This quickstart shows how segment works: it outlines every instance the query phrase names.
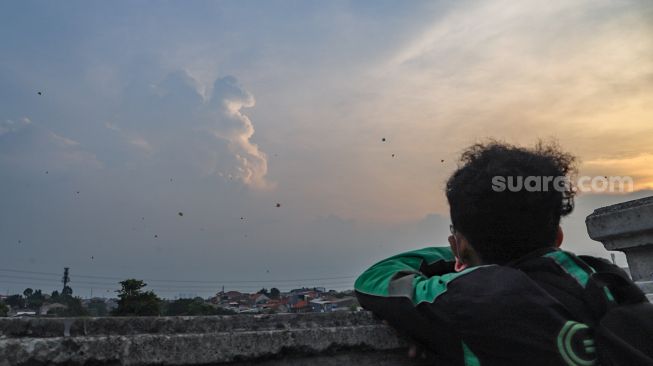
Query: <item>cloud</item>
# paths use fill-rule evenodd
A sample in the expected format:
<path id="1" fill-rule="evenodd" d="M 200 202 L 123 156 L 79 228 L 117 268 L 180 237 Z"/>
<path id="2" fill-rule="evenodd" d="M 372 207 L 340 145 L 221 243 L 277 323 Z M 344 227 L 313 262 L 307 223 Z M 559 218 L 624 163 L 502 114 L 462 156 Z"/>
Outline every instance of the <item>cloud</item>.
<path id="1" fill-rule="evenodd" d="M 183 169 L 193 166 L 203 174 L 216 176 L 238 181 L 253 189 L 266 191 L 275 185 L 268 181 L 268 156 L 253 142 L 254 126 L 244 109 L 255 107 L 255 98 L 241 87 L 234 76 L 220 77 L 212 83 L 212 87 L 208 93 L 201 82 L 194 79 L 183 69 L 166 74 L 159 82 L 145 81 L 131 86 L 128 91 L 128 103 L 120 108 L 117 121 L 105 124 L 106 128 L 115 132 L 131 145 L 149 153 L 154 153 L 153 158 L 174 170 L 178 168 Z"/>
<path id="2" fill-rule="evenodd" d="M 131 146 L 135 147 L 140 150 L 147 153 L 151 153 L 154 149 L 150 142 L 144 138 L 132 132 L 125 131 L 120 127 L 113 123 L 108 122 L 104 125 L 106 129 L 114 132 L 120 136 L 121 140 L 128 143 Z"/>
<path id="3" fill-rule="evenodd" d="M 40 123 L 33 123 L 29 118 L 25 117 L 16 122 L 8 119 L 0 125 L 0 161 L 24 169 L 68 169 L 76 167 L 102 168 L 102 164 L 93 152 L 81 146 L 79 142 L 55 132 Z"/>
<path id="4" fill-rule="evenodd" d="M 49 132 L 53 140 L 59 145 L 65 147 L 71 147 L 79 145 L 79 142 L 59 135 L 53 132 Z"/>
<path id="5" fill-rule="evenodd" d="M 610 108 L 612 103 L 599 103 L 618 96 L 650 93 L 653 49 L 648 36 L 652 29 L 648 18 L 609 2 L 564 2 L 556 1 L 543 3 L 495 1 L 478 4 L 467 4 L 438 22 L 403 46 L 377 69 L 380 75 L 387 75 L 405 80 L 404 86 L 417 87 L 425 98 L 432 98 L 441 108 L 452 109 L 441 104 L 479 109 L 485 107 L 480 117 L 490 117 L 487 109 L 515 111 L 524 108 L 537 107 L 536 113 L 561 112 L 567 114 L 589 113 L 597 108 Z M 550 25 L 552 17 L 556 19 L 555 27 Z"/>
<path id="6" fill-rule="evenodd" d="M 394 45 L 394 52 L 371 65 L 362 85 L 377 92 L 365 103 L 359 102 L 348 115 L 357 116 L 354 126 L 363 126 L 350 135 L 362 136 L 370 130 L 393 137 L 393 153 L 399 150 L 398 157 L 405 160 L 410 153 L 411 162 L 394 167 L 391 177 L 385 170 L 377 169 L 379 182 L 401 181 L 381 191 L 384 183 L 376 183 L 359 197 L 377 194 L 374 202 L 387 202 L 386 208 L 372 210 L 386 216 L 402 207 L 408 212 L 427 212 L 428 207 L 418 207 L 419 198 L 416 188 L 401 196 L 394 194 L 399 186 L 405 189 L 418 181 L 438 182 L 439 188 L 453 165 L 439 164 L 441 156 L 448 163 L 457 157 L 464 147 L 483 139 L 493 137 L 519 144 L 531 144 L 539 138 L 556 137 L 562 146 L 586 161 L 651 152 L 653 88 L 653 45 L 650 41 L 652 5 L 645 2 L 614 3 L 609 1 L 551 2 L 527 2 L 494 1 L 490 2 L 461 2 L 448 14 L 434 16 L 434 21 L 403 44 Z M 653 173 L 650 163 L 642 158 L 628 162 L 628 169 L 619 170 L 619 175 L 637 175 L 642 183 L 639 188 L 649 187 Z M 613 175 L 621 165 L 612 164 L 598 175 Z M 362 151 L 357 153 L 369 162 L 374 158 L 370 152 Z M 445 212 L 442 198 L 438 196 L 439 212 Z M 596 167 L 582 164 L 581 173 L 588 169 Z M 368 164 L 361 169 L 372 170 L 375 166 Z"/>
<path id="7" fill-rule="evenodd" d="M 525 1 L 391 3 L 376 7 L 331 2 L 290 8 L 273 4 L 262 12 L 260 4 L 208 5 L 115 8 L 80 6 L 21 29 L 8 21 L 0 27 L 17 36 L 2 44 L 3 64 L 0 73 L 0 173 L 4 197 L 0 218 L 3 241 L 28 243 L 5 252 L 0 264 L 53 271 L 70 264 L 78 273 L 166 278 L 172 269 L 188 278 L 231 278 L 235 272 L 250 279 L 265 278 L 268 267 L 276 279 L 354 275 L 380 258 L 428 244 L 445 245 L 449 224 L 442 187 L 463 147 L 482 137 L 493 136 L 523 145 L 552 134 L 585 161 L 586 170 L 606 176 L 628 166 L 624 173 L 653 178 L 649 162 L 637 154 L 651 152 L 652 119 L 651 2 L 599 0 Z M 600 244 L 589 242 L 582 220 L 593 208 L 631 197 L 589 194 L 579 197 L 577 211 L 565 220 L 566 243 L 573 249 L 604 251 Z M 32 24 L 36 13 L 19 5 L 12 12 L 19 24 Z M 67 169 L 60 179 L 52 171 L 59 167 Z M 38 265 L 26 260 L 42 252 Z M 34 121 L 31 125 L 20 119 L 27 114 Z"/>
<path id="8" fill-rule="evenodd" d="M 601 158 L 589 160 L 584 162 L 585 172 L 586 175 L 604 176 L 610 174 L 611 176 L 632 177 L 634 181 L 634 190 L 653 189 L 653 173 L 650 167 L 653 166 L 653 153 L 645 153 L 632 156 L 628 156 L 611 158 Z"/>
<path id="9" fill-rule="evenodd" d="M 9 119 L 4 121 L 0 121 L 0 136 L 9 133 L 15 132 L 25 127 L 31 123 L 31 121 L 28 117 L 24 117 L 16 121 Z"/>
<path id="10" fill-rule="evenodd" d="M 151 152 L 153 149 L 150 143 L 142 137 L 135 136 L 129 139 L 129 143 L 147 152 Z"/>
<path id="11" fill-rule="evenodd" d="M 120 127 L 119 127 L 114 124 L 110 122 L 106 122 L 105 125 L 106 128 L 113 131 L 120 132 L 122 132 L 121 131 Z"/>
<path id="12" fill-rule="evenodd" d="M 268 172 L 268 157 L 256 144 L 251 141 L 255 131 L 252 122 L 248 116 L 243 113 L 243 109 L 254 107 L 255 101 L 253 96 L 239 87 L 235 78 L 231 77 L 217 79 L 214 85 L 210 103 L 217 111 L 215 118 L 216 124 L 210 128 L 214 135 L 229 142 L 229 147 L 240 164 L 238 168 L 238 177 L 249 186 L 261 189 L 269 189 L 275 186 L 265 179 Z"/>

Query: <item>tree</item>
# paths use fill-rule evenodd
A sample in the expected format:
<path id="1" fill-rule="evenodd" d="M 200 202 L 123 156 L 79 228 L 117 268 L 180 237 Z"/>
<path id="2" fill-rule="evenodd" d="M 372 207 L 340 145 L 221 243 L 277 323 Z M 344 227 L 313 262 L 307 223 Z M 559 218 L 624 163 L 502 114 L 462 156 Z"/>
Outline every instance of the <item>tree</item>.
<path id="1" fill-rule="evenodd" d="M 9 310 L 9 307 L 4 303 L 0 302 L 0 317 L 6 317 Z"/>
<path id="2" fill-rule="evenodd" d="M 226 308 L 220 307 L 218 307 L 214 309 L 214 311 L 213 315 L 232 315 L 237 314 L 237 312 L 233 310 Z"/>
<path id="3" fill-rule="evenodd" d="M 13 308 L 24 308 L 25 306 L 25 301 L 23 297 L 23 296 L 17 294 L 9 296 L 5 299 L 5 303 Z"/>
<path id="4" fill-rule="evenodd" d="M 45 297 L 40 289 L 33 291 L 29 288 L 24 291 L 24 294 L 30 294 L 26 295 L 26 307 L 35 310 L 39 309 L 45 302 Z"/>
<path id="5" fill-rule="evenodd" d="M 89 314 L 87 310 L 83 306 L 81 302 L 81 298 L 77 297 L 67 296 L 60 296 L 57 302 L 66 306 L 64 307 L 55 307 L 48 310 L 47 315 L 61 317 L 71 317 L 88 316 Z"/>
<path id="6" fill-rule="evenodd" d="M 257 292 L 257 294 L 261 294 L 267 296 L 269 295 L 268 290 L 265 288 L 263 288 Z"/>
<path id="7" fill-rule="evenodd" d="M 55 311 L 58 316 L 74 317 L 77 316 L 86 316 L 89 314 L 83 306 L 80 297 L 64 296 L 62 295 L 59 300 L 63 304 L 67 306 L 65 310 Z"/>
<path id="8" fill-rule="evenodd" d="M 167 304 L 166 315 L 171 316 L 175 316 L 204 315 L 216 315 L 216 308 L 206 303 L 201 297 L 197 297 L 193 299 L 178 299 Z"/>
<path id="9" fill-rule="evenodd" d="M 88 304 L 88 311 L 91 316 L 106 316 L 108 313 L 106 304 L 103 300 L 97 299 L 92 299 Z"/>
<path id="10" fill-rule="evenodd" d="M 30 288 L 26 288 L 23 292 L 23 295 L 25 299 L 25 306 L 30 307 L 30 298 L 32 295 L 34 291 Z"/>
<path id="11" fill-rule="evenodd" d="M 165 314 L 169 316 L 179 316 L 212 315 L 228 315 L 237 314 L 232 310 L 214 306 L 207 304 L 201 297 L 197 297 L 193 299 L 178 299 L 167 304 Z"/>
<path id="12" fill-rule="evenodd" d="M 134 279 L 128 279 L 120 282 L 122 288 L 117 291 L 119 299 L 117 308 L 113 310 L 112 315 L 155 316 L 160 315 L 161 311 L 161 301 L 155 293 L 151 291 L 141 291 L 146 285 L 143 281 Z"/>
<path id="13" fill-rule="evenodd" d="M 275 288 L 271 288 L 270 292 L 270 296 L 268 296 L 272 299 L 279 299 L 281 294 L 279 289 Z"/>
<path id="14" fill-rule="evenodd" d="M 62 291 L 62 295 L 65 295 L 72 296 L 73 292 L 72 288 L 69 286 L 65 286 Z"/>

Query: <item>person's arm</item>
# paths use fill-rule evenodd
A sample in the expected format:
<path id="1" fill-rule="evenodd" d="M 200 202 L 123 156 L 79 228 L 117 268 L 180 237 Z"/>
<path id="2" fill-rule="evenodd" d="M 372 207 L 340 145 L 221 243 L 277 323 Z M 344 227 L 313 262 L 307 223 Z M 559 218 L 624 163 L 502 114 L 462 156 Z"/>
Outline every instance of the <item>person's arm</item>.
<path id="1" fill-rule="evenodd" d="M 413 280 L 428 281 L 430 277 L 453 272 L 453 265 L 454 257 L 449 247 L 429 247 L 396 255 L 377 263 L 360 275 L 355 283 L 355 291 L 370 295 L 386 297 L 405 296 L 412 298 L 413 288 Z M 397 287 L 397 283 L 408 282 L 409 285 L 405 285 Z M 405 289 L 401 294 L 396 292 Z"/>
<path id="2" fill-rule="evenodd" d="M 471 268 L 458 273 L 454 272 L 454 256 L 449 248 L 440 248 L 430 247 L 399 254 L 377 263 L 363 273 L 355 282 L 355 290 L 361 306 L 373 312 L 396 328 L 417 340 L 431 350 L 442 349 L 446 347 L 460 347 L 460 338 L 453 330 L 456 326 L 451 323 L 449 316 L 440 310 L 436 303 L 437 298 L 447 291 L 447 284 L 454 279 L 475 269 Z"/>

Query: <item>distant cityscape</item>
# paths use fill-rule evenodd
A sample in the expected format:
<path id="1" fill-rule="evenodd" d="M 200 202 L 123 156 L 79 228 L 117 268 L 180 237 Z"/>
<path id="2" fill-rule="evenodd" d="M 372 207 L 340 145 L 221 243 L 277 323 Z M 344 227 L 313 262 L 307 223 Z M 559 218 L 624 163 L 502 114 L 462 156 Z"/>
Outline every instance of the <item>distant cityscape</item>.
<path id="1" fill-rule="evenodd" d="M 236 291 L 219 292 L 214 296 L 206 299 L 201 297 L 176 299 L 172 300 L 166 299 L 161 300 L 162 313 L 149 315 L 175 316 L 184 315 L 225 315 L 271 313 L 295 313 L 318 312 L 349 311 L 359 310 L 359 306 L 352 290 L 343 291 L 327 290 L 323 288 L 304 288 L 294 289 L 288 292 L 281 292 L 272 287 L 271 291 L 263 289 L 255 293 L 248 293 Z M 69 299 L 59 293 L 49 294 L 44 294 L 39 290 L 32 290 L 28 288 L 23 294 L 0 295 L 0 316 L 18 317 L 33 316 L 108 316 L 119 307 L 119 299 L 115 298 L 96 297 L 84 299 L 70 296 Z"/>
<path id="2" fill-rule="evenodd" d="M 63 271 L 61 291 L 55 290 L 48 294 L 39 289 L 27 287 L 21 293 L 9 294 L 0 294 L 0 317 L 50 317 L 73 316 L 173 316 L 257 314 L 264 313 L 291 313 L 353 311 L 361 309 L 352 290 L 339 291 L 322 287 L 299 287 L 284 292 L 275 287 L 268 288 L 262 287 L 257 291 L 251 292 L 227 290 L 223 287 L 212 296 L 204 297 L 181 293 L 173 299 L 161 298 L 153 291 L 147 289 L 147 282 L 135 279 L 127 279 L 119 282 L 121 289 L 116 291 L 114 296 L 108 296 L 103 291 L 102 296 L 83 298 L 75 294 L 70 281 L 69 268 Z"/>

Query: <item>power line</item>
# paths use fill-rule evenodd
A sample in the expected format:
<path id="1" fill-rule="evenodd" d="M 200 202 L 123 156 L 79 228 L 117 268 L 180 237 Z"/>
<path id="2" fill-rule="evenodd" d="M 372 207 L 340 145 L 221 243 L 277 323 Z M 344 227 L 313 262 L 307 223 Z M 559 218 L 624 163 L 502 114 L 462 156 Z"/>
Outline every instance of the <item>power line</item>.
<path id="1" fill-rule="evenodd" d="M 229 283 L 218 281 L 208 283 L 199 285 L 173 284 L 167 284 L 167 286 L 174 287 L 220 287 Z M 57 280 L 50 278 L 45 278 L 11 275 L 0 273 L 0 278 L 9 278 L 26 280 L 41 281 L 45 282 Z M 345 280 L 331 280 L 313 281 L 307 280 L 302 283 L 308 283 L 331 284 L 350 283 L 353 281 Z M 70 281 L 70 283 L 78 283 L 96 285 L 116 285 L 120 283 L 116 282 L 102 282 L 78 280 L 76 281 Z M 299 286 L 302 284 L 290 283 L 277 283 L 281 285 L 294 286 Z M 258 285 L 237 285 L 241 287 L 258 287 Z M 160 284 L 154 283 L 149 286 L 164 286 Z"/>
<path id="2" fill-rule="evenodd" d="M 165 288 L 170 289 L 195 289 L 214 290 L 223 286 L 219 283 L 212 285 L 207 284 L 199 285 L 159 284 L 155 283 L 146 285 L 150 288 L 159 289 Z M 306 281 L 306 282 L 299 284 L 283 284 L 273 285 L 273 287 L 296 287 L 303 286 L 324 287 L 346 285 L 352 284 L 352 281 L 335 281 L 313 282 Z M 32 281 L 32 283 L 47 283 L 53 285 L 59 281 L 53 279 L 17 276 L 0 274 L 0 282 L 9 282 L 4 278 L 28 281 Z M 72 281 L 69 283 L 74 284 L 74 287 L 80 287 L 78 284 L 86 285 L 101 286 L 116 288 L 120 287 L 118 283 L 95 282 L 89 281 Z M 234 287 L 252 289 L 259 289 L 266 286 L 256 285 L 235 285 Z M 30 284 L 30 282 L 20 282 L 23 283 Z"/>
<path id="3" fill-rule="evenodd" d="M 164 279 L 143 279 L 144 281 L 151 282 L 189 283 L 223 284 L 254 283 L 280 283 L 295 282 L 316 281 L 350 279 L 357 277 L 358 276 L 336 276 L 332 277 L 310 278 L 282 279 L 272 279 L 250 280 L 216 280 L 212 281 L 200 280 L 186 280 Z M 121 277 L 99 276 L 91 275 L 75 274 L 76 277 L 96 279 L 115 280 L 121 281 L 131 276 Z M 59 276 L 58 273 L 47 272 L 29 271 L 13 269 L 4 269 L 0 268 L 0 271 L 21 273 L 43 275 L 54 275 Z"/>
<path id="4" fill-rule="evenodd" d="M 183 290 L 213 293 L 217 288 L 195 288 L 179 287 L 175 288 L 167 287 L 152 286 L 150 289 L 156 292 L 167 293 L 176 293 L 185 292 Z M 40 287 L 49 287 L 53 289 L 58 289 L 58 282 L 47 284 L 42 283 L 38 284 L 32 282 L 0 280 L 1 285 L 6 284 L 28 286 L 33 288 Z M 120 288 L 116 287 L 108 287 L 84 285 L 75 285 L 74 288 L 87 290 L 91 289 L 96 290 L 103 290 L 109 292 L 114 292 Z M 315 285 L 301 286 L 305 288 L 326 287 L 348 287 L 352 284 L 348 282 L 347 283 L 326 285 Z M 249 286 L 245 287 L 240 286 L 233 288 L 239 290 L 248 290 L 252 291 L 261 289 L 261 286 Z M 280 290 L 296 288 L 294 286 L 279 286 Z"/>

